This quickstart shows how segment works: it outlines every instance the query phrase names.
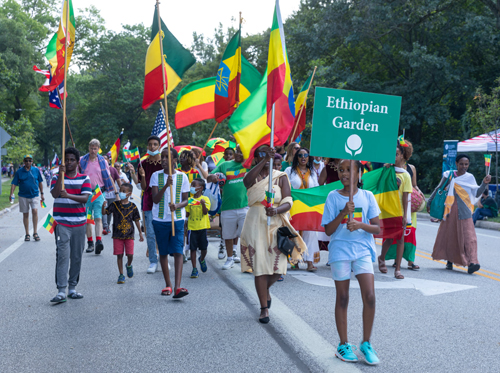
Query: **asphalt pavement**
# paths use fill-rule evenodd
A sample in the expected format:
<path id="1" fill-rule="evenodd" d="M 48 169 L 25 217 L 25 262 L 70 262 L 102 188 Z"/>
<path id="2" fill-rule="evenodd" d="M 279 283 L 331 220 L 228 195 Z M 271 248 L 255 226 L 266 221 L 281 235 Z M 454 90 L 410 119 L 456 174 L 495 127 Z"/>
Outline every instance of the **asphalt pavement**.
<path id="1" fill-rule="evenodd" d="M 439 225 L 419 219 L 417 233 L 417 262 L 421 267 L 420 271 L 408 271 L 404 260 L 402 272 L 406 280 L 395 280 L 390 265 L 388 274 L 381 274 L 375 266 L 377 308 L 372 341 L 382 363 L 377 367 L 367 366 L 361 357 L 359 364 L 346 364 L 333 357 L 339 341 L 334 320 L 335 290 L 326 262 L 328 253 L 322 251 L 317 273 L 289 271 L 284 280 L 272 288 L 271 322 L 265 326 L 258 322 L 259 308 L 251 274 L 242 274 L 238 265 L 226 272 L 220 269 L 224 261 L 217 259 L 219 239 L 210 239 L 208 270 L 197 279 L 190 279 L 191 264 L 185 263 L 182 284 L 191 294 L 179 301 L 159 294 L 164 284 L 161 272 L 147 275 L 146 242 L 135 241 L 134 276 L 123 285 L 116 284 L 118 273 L 110 235 L 103 237 L 105 248 L 101 255 L 84 253 L 80 282 L 77 289 L 85 298 L 55 305 L 48 302 L 56 293 L 54 277 L 55 261 L 54 237 L 41 226 L 52 205 L 52 200 L 46 188 L 47 208 L 39 210 L 41 242 L 23 242 L 22 216 L 17 209 L 0 217 L 0 372 L 137 371 L 155 370 L 173 372 L 337 372 L 373 371 L 384 372 L 499 372 L 500 338 L 498 332 L 500 269 L 500 232 L 477 229 L 481 270 L 472 276 L 462 270 L 446 271 L 443 263 L 432 261 L 430 256 Z M 362 335 L 362 302 L 355 278 L 351 282 L 348 328 L 350 342 L 359 345 Z"/>

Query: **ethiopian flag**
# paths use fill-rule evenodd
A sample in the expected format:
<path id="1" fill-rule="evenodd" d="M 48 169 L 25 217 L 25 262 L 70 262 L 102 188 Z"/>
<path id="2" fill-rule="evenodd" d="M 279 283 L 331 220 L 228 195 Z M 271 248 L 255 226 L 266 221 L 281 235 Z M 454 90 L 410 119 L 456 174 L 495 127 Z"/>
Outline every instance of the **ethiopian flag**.
<path id="1" fill-rule="evenodd" d="M 165 24 L 161 21 L 162 40 L 163 50 L 163 57 L 161 57 L 160 40 L 160 29 L 158 22 L 157 9 L 155 8 L 151 37 L 151 43 L 148 49 L 146 57 L 145 78 L 144 90 L 142 107 L 146 110 L 155 102 L 163 98 L 163 93 L 162 58 L 164 59 L 165 74 L 167 87 L 166 89 L 167 95 L 174 90 L 180 82 L 185 71 L 193 65 L 196 61 L 190 52 L 184 48 L 168 29 Z"/>
<path id="2" fill-rule="evenodd" d="M 75 19 L 71 0 L 64 0 L 62 6 L 61 17 L 60 17 L 58 30 L 51 39 L 47 47 L 45 55 L 51 66 L 50 70 L 52 78 L 49 84 L 41 87 L 40 90 L 49 92 L 55 90 L 64 81 L 65 75 L 65 58 L 64 54 L 65 47 L 65 43 L 67 43 L 67 62 L 69 66 L 75 43 Z M 68 9 L 69 5 L 69 27 L 66 31 L 66 17 Z"/>
<path id="3" fill-rule="evenodd" d="M 113 166 L 116 161 L 117 161 L 120 150 L 121 139 L 123 134 L 123 131 L 122 131 L 119 136 L 110 150 L 111 156 L 111 163 Z"/>
<path id="4" fill-rule="evenodd" d="M 355 220 L 361 222 L 362 222 L 362 208 L 355 208 L 353 216 L 353 220 Z M 347 214 L 341 222 L 341 224 L 347 224 L 349 220 L 349 216 Z"/>
<path id="5" fill-rule="evenodd" d="M 93 194 L 91 198 L 91 202 L 94 202 L 98 197 L 102 195 L 102 191 L 100 189 L 99 185 L 97 184 L 93 192 Z"/>
<path id="6" fill-rule="evenodd" d="M 393 167 L 389 168 L 384 167 L 364 174 L 362 178 L 363 182 L 363 189 L 372 191 L 381 211 L 380 218 L 381 233 L 374 237 L 389 238 L 400 238 L 403 232 L 401 209 L 401 204 L 399 196 L 396 175 Z M 338 181 L 330 184 L 309 189 L 296 190 L 292 190 L 292 196 L 294 203 L 290 212 L 292 218 L 291 222 L 296 230 L 321 231 L 325 231 L 321 225 L 321 221 L 327 196 L 331 191 L 343 188 L 342 182 Z"/>
<path id="7" fill-rule="evenodd" d="M 313 77 L 313 72 L 311 74 L 304 84 L 296 99 L 295 104 L 295 121 L 293 129 L 290 134 L 291 138 L 290 137 L 290 142 L 295 140 L 301 132 L 305 129 L 306 125 L 306 111 L 305 113 L 307 96 L 309 91 L 310 84 Z"/>
<path id="8" fill-rule="evenodd" d="M 485 166 L 488 167 L 490 166 L 491 162 L 491 154 L 486 154 L 484 155 L 485 159 Z"/>
<path id="9" fill-rule="evenodd" d="M 191 198 L 188 199 L 188 205 L 193 206 L 201 205 L 201 203 L 198 199 L 197 201 L 196 199 L 191 197 Z"/>
<path id="10" fill-rule="evenodd" d="M 240 101 L 239 96 L 239 90 L 242 70 L 241 61 L 241 27 L 230 41 L 224 53 L 217 73 L 215 89 L 215 120 L 219 123 L 232 114 Z"/>
<path id="11" fill-rule="evenodd" d="M 43 226 L 48 232 L 52 234 L 54 232 L 55 226 L 58 224 L 50 214 L 48 214 L 47 218 Z"/>
<path id="12" fill-rule="evenodd" d="M 87 211 L 87 219 L 86 223 L 88 224 L 95 225 L 95 221 L 92 219 L 92 215 L 91 211 Z"/>
<path id="13" fill-rule="evenodd" d="M 190 83 L 182 89 L 177 97 L 178 101 L 176 109 L 175 121 L 175 125 L 177 129 L 183 128 L 201 121 L 215 118 L 215 104 L 217 77 L 211 77 Z M 242 55 L 241 72 L 241 77 L 239 87 L 239 101 L 242 102 L 249 98 L 252 92 L 256 90 L 259 86 L 262 76 L 255 67 L 251 64 Z"/>
<path id="14" fill-rule="evenodd" d="M 267 75 L 267 123 L 270 128 L 273 120 L 272 112 L 273 104 L 275 108 L 274 117 L 274 124 L 275 134 L 280 140 L 280 144 L 285 144 L 294 124 L 295 116 L 295 104 L 290 66 L 287 54 L 284 31 L 281 16 L 279 5 L 279 0 L 276 0 L 275 9 L 271 31 L 268 56 Z"/>

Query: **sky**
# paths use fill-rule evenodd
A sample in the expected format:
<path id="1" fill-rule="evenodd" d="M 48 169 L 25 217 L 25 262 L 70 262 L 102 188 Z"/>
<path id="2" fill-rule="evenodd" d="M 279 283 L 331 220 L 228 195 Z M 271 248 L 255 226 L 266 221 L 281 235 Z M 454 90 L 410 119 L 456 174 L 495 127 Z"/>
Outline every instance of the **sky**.
<path id="1" fill-rule="evenodd" d="M 275 1 L 271 0 L 163 0 L 160 4 L 160 13 L 163 20 L 169 29 L 185 47 L 189 47 L 193 40 L 192 35 L 195 31 L 199 34 L 204 34 L 206 38 L 211 38 L 220 22 L 224 28 L 231 26 L 231 16 L 237 19 L 241 10 L 244 21 L 242 31 L 242 35 L 259 33 L 271 27 Z M 155 0 L 73 0 L 73 7 L 78 15 L 78 9 L 83 9 L 92 5 L 99 9 L 106 23 L 106 28 L 119 32 L 122 24 L 135 24 L 142 23 L 146 26 L 151 26 L 154 14 Z M 299 8 L 300 0 L 280 0 L 280 7 L 283 21 Z M 232 25 L 237 26 L 236 20 Z"/>

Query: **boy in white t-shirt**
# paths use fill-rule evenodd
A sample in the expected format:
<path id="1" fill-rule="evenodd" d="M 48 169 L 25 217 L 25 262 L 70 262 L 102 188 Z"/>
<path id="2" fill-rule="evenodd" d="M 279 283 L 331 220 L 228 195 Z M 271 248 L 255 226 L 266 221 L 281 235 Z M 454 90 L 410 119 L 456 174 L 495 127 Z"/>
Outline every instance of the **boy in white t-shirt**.
<path id="1" fill-rule="evenodd" d="M 175 169 L 178 162 L 178 154 L 176 150 L 172 148 L 170 155 L 167 147 L 161 152 L 161 165 L 163 169 L 152 174 L 150 181 L 150 186 L 152 190 L 153 206 L 152 210 L 153 220 L 153 226 L 160 256 L 160 261 L 166 285 L 160 294 L 165 295 L 172 295 L 172 287 L 169 274 L 168 263 L 168 255 L 174 256 L 175 277 L 174 298 L 178 299 L 188 295 L 187 289 L 180 287 L 183 264 L 183 254 L 184 222 L 186 218 L 185 208 L 188 203 L 190 189 L 190 185 L 186 174 L 180 172 Z M 172 215 L 175 229 L 175 235 L 172 235 Z M 172 202 L 170 188 L 173 189 L 174 200 Z M 169 163 L 171 166 L 172 174 L 169 174 Z"/>

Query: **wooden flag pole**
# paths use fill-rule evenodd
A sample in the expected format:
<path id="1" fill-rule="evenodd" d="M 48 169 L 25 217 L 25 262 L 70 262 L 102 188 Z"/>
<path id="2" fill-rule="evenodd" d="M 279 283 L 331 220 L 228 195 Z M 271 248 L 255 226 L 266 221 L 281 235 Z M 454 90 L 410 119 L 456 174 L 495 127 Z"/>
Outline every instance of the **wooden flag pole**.
<path id="1" fill-rule="evenodd" d="M 213 134 L 219 123 L 217 121 L 216 123 L 206 142 L 202 150 L 203 151 L 205 151 L 205 149 L 209 141 Z"/>
<path id="2" fill-rule="evenodd" d="M 272 121 L 270 139 L 270 147 L 272 148 L 274 147 L 274 143 L 275 121 L 275 104 L 273 104 L 272 109 Z M 274 159 L 270 159 L 269 170 L 269 186 L 268 188 L 270 196 L 273 192 L 272 178 L 273 170 L 273 165 Z M 267 218 L 267 225 L 270 226 L 271 224 L 271 218 L 269 215 Z M 267 201 L 269 204 L 272 200 L 272 198 L 271 197 L 267 197 Z"/>
<path id="3" fill-rule="evenodd" d="M 71 142 L 72 140 L 73 147 L 76 147 L 72 135 L 68 119 L 66 116 L 66 123 L 68 128 L 68 132 L 70 136 Z"/>
<path id="4" fill-rule="evenodd" d="M 304 110 L 306 99 L 307 101 L 307 96 L 308 94 L 314 78 L 316 70 L 317 70 L 317 66 L 315 66 L 308 88 L 304 103 L 304 106 L 303 104 L 299 113 L 299 116 L 294 127 L 293 134 L 292 132 L 292 137 L 290 138 L 290 142 L 294 141 L 295 137 L 295 134 L 301 118 L 303 110 Z"/>
<path id="5" fill-rule="evenodd" d="M 163 33 L 161 21 L 160 10 L 160 4 L 159 0 L 156 1 L 159 33 L 159 38 L 161 57 L 161 64 L 163 84 L 164 99 L 165 103 L 165 108 L 162 108 L 165 120 L 167 135 L 168 146 L 169 160 L 169 174 L 173 179 L 171 160 L 171 145 L 170 130 L 168 116 L 167 91 L 167 84 L 165 72 L 165 62 L 163 48 Z M 175 236 L 175 221 L 174 214 L 175 213 L 171 212 L 172 232 L 172 236 Z M 175 203 L 173 187 L 169 187 L 170 191 L 170 199 L 171 203 Z"/>
<path id="6" fill-rule="evenodd" d="M 69 32 L 69 1 L 67 0 L 66 3 L 66 8 L 65 31 L 65 38 L 64 55 L 65 61 L 64 70 L 64 83 L 63 106 L 63 116 L 62 147 L 62 165 L 65 165 L 65 156 L 66 134 L 65 130 L 66 126 L 66 101 L 67 83 L 68 63 L 67 52 Z M 61 172 L 62 190 L 64 190 L 64 172 Z"/>

